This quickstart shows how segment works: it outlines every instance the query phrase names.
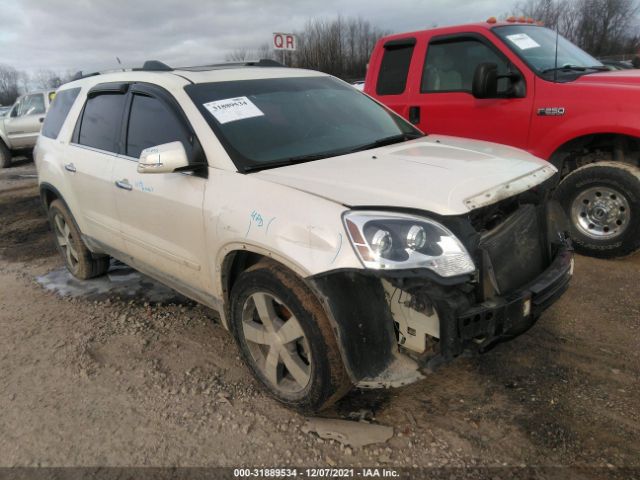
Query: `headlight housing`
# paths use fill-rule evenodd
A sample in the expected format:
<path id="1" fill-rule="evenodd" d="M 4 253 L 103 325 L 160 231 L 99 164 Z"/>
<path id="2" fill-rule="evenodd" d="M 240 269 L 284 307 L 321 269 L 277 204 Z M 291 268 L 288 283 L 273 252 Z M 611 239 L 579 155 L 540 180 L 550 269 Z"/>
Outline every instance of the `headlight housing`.
<path id="1" fill-rule="evenodd" d="M 370 211 L 350 211 L 343 215 L 344 224 L 355 250 L 366 268 L 392 270 L 426 268 L 443 277 L 450 277 L 475 272 L 474 262 L 464 246 L 454 234 L 441 224 L 430 219 L 411 215 Z"/>

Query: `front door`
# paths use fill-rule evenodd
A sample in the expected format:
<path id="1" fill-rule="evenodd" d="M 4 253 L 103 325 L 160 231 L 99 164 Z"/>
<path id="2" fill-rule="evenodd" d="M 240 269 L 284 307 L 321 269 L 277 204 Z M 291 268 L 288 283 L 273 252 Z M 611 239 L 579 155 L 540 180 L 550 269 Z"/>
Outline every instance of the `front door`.
<path id="1" fill-rule="evenodd" d="M 203 291 L 209 283 L 204 231 L 203 204 L 206 182 L 203 175 L 185 173 L 143 174 L 137 172 L 137 162 L 142 149 L 181 140 L 191 161 L 202 161 L 198 141 L 178 106 L 167 93 L 158 88 L 147 85 L 137 84 L 132 87 L 128 100 L 129 114 L 122 155 L 117 158 L 114 170 L 114 180 L 117 185 L 116 202 L 127 253 L 137 261 L 188 288 Z"/>
<path id="2" fill-rule="evenodd" d="M 533 96 L 533 82 L 524 80 L 523 88 L 526 92 L 524 98 L 476 99 L 472 94 L 472 84 L 475 70 L 479 64 L 488 62 L 498 64 L 498 75 L 517 71 L 505 55 L 481 35 L 470 33 L 432 39 L 429 43 L 423 65 L 421 78 L 411 79 L 416 82 L 412 89 L 412 99 L 410 103 L 421 108 L 419 128 L 428 133 L 445 134 L 490 141 L 525 148 L 527 147 Z M 498 92 L 505 91 L 509 84 L 508 78 L 499 79 Z"/>
<path id="3" fill-rule="evenodd" d="M 44 94 L 38 93 L 24 96 L 14 106 L 4 121 L 7 136 L 13 149 L 24 148 L 30 148 L 35 146 L 46 112 L 46 107 Z"/>

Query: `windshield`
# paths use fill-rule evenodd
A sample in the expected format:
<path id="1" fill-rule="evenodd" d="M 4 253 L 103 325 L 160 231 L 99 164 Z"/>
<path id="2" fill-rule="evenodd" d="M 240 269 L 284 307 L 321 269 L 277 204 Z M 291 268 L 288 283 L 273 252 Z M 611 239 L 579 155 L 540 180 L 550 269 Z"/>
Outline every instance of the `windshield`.
<path id="1" fill-rule="evenodd" d="M 335 156 L 419 137 L 423 135 L 411 125 L 352 87 L 332 77 L 315 77 L 277 78 L 209 83 L 189 85 L 185 89 L 218 137 L 240 171 L 249 171 Z"/>
<path id="2" fill-rule="evenodd" d="M 531 25 L 510 25 L 496 27 L 492 30 L 526 63 L 539 74 L 550 79 L 557 75 L 572 75 L 590 73 L 607 68 L 596 59 L 550 29 Z M 558 40 L 557 57 L 556 63 L 556 39 Z"/>

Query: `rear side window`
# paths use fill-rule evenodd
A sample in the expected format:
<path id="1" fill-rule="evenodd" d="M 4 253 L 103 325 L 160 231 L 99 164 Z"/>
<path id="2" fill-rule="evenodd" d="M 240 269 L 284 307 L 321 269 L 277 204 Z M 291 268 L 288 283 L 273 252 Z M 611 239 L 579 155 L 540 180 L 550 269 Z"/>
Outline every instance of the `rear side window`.
<path id="1" fill-rule="evenodd" d="M 126 150 L 126 155 L 131 157 L 138 158 L 143 149 L 175 141 L 182 141 L 189 158 L 191 158 L 191 148 L 190 135 L 183 123 L 171 109 L 158 99 L 144 95 L 136 94 L 133 98 L 129 120 Z"/>
<path id="2" fill-rule="evenodd" d="M 101 93 L 88 99 L 84 109 L 78 135 L 78 143 L 87 146 L 111 152 L 117 152 L 117 143 L 120 133 L 123 111 L 125 100 L 125 95 L 120 93 Z"/>
<path id="3" fill-rule="evenodd" d="M 42 135 L 49 138 L 56 139 L 68 114 L 80 91 L 80 87 L 61 91 L 55 96 L 45 119 L 42 130 Z"/>
<path id="4" fill-rule="evenodd" d="M 450 40 L 440 43 L 431 43 L 428 48 L 421 84 L 421 93 L 450 92 L 471 92 L 474 74 L 478 65 L 482 63 L 495 63 L 498 67 L 498 75 L 505 75 L 509 70 L 508 61 L 488 46 L 478 40 L 466 38 L 464 39 Z M 507 79 L 498 79 L 498 91 L 502 91 L 508 88 L 509 83 Z"/>
<path id="5" fill-rule="evenodd" d="M 379 95 L 385 95 L 402 94 L 405 90 L 410 66 L 415 44 L 415 39 L 410 38 L 397 41 L 387 42 L 384 47 L 384 52 L 376 87 L 376 93 Z"/>

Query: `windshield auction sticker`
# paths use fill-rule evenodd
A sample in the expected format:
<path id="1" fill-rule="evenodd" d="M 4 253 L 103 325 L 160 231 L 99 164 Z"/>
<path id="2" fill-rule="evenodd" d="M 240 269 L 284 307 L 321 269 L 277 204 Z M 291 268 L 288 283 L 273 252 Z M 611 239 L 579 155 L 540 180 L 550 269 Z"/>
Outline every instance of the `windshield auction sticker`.
<path id="1" fill-rule="evenodd" d="M 518 34 L 514 34 L 506 36 L 509 40 L 519 48 L 523 50 L 539 47 L 541 46 L 538 43 L 525 33 Z"/>
<path id="2" fill-rule="evenodd" d="M 250 100 L 245 96 L 241 97 L 232 98 L 204 103 L 203 105 L 216 119 L 221 125 L 230 122 L 261 116 L 265 114 Z"/>

